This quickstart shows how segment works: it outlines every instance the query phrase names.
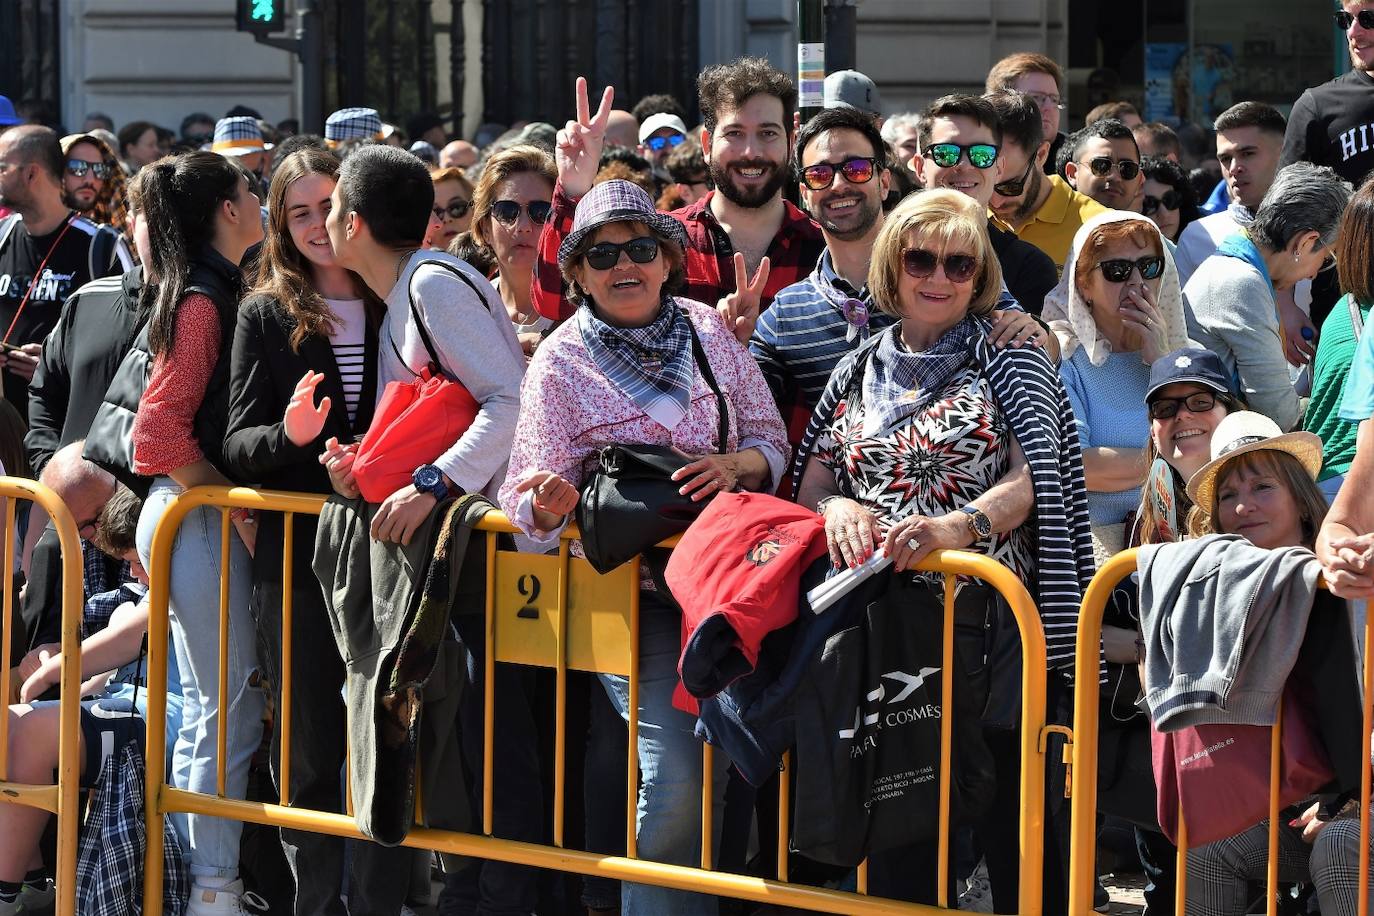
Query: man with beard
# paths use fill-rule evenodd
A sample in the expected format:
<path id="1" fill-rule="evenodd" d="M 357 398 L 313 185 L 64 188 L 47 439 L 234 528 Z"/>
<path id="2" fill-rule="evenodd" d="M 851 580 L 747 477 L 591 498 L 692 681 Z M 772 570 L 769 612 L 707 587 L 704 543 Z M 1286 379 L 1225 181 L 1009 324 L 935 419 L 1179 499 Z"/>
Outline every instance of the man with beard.
<path id="1" fill-rule="evenodd" d="M 62 305 L 70 294 L 93 279 L 122 273 L 134 266 L 126 243 L 112 228 L 96 225 L 74 212 L 63 200 L 64 156 L 57 136 L 51 129 L 32 124 L 13 128 L 0 135 L 0 205 L 16 211 L 0 222 L 0 323 L 6 328 L 0 341 L 11 346 L 0 351 L 4 396 L 27 417 L 28 387 L 38 363 L 43 341 L 57 323 Z M 96 239 L 103 234 L 115 235 L 113 244 L 98 244 Z M 99 263 L 92 263 L 92 252 L 104 251 Z"/>
<path id="2" fill-rule="evenodd" d="M 702 148 L 714 189 L 693 204 L 671 213 L 683 223 L 688 236 L 683 297 L 717 304 L 739 341 L 747 343 L 761 310 L 768 308 L 777 292 L 810 273 L 825 247 L 819 226 L 780 194 L 789 173 L 789 132 L 797 97 L 792 79 L 760 58 L 743 58 L 732 63 L 705 68 L 698 78 L 699 106 L 703 116 Z M 552 211 L 541 234 L 532 295 L 539 313 L 559 320 L 572 314 L 575 308 L 565 299 L 557 258 L 558 246 L 570 230 L 577 200 L 593 186 L 614 93 L 608 86 L 594 117 L 590 112 L 585 79 L 577 79 L 577 117 L 559 132 L 556 155 L 560 177 L 553 194 Z M 736 272 L 748 275 L 750 288 L 763 284 L 760 294 L 736 286 Z"/>
<path id="3" fill-rule="evenodd" d="M 993 212 L 1021 239 L 1037 247 L 1051 258 L 1061 274 L 1077 229 L 1088 219 L 1106 209 L 1094 200 L 1076 191 L 1057 175 L 1047 177 L 1042 171 L 1049 149 L 1044 139 L 1040 113 L 1030 96 L 1013 90 L 1001 90 L 983 96 L 994 106 L 1002 132 L 1003 142 L 1000 154 L 1003 178 L 994 186 L 991 202 Z"/>
<path id="4" fill-rule="evenodd" d="M 63 179 L 66 202 L 91 222 L 109 225 L 122 233 L 127 229 L 127 202 L 125 198 L 125 184 L 121 168 L 112 151 L 100 140 L 88 134 L 76 134 L 62 138 L 61 143 L 66 161 Z M 112 238 L 104 236 L 103 241 L 112 242 Z"/>
<path id="5" fill-rule="evenodd" d="M 1138 146 L 1131 128 L 1122 121 L 1109 118 L 1091 122 L 1069 138 L 1065 175 L 1070 186 L 1108 209 L 1139 212 L 1144 182 Z"/>
<path id="6" fill-rule="evenodd" d="M 1340 77 L 1304 91 L 1290 111 L 1278 169 L 1300 160 L 1329 166 L 1354 187 L 1359 187 L 1374 167 L 1374 0 L 1342 0 L 1334 21 L 1345 36 L 1352 69 Z M 1311 320 L 1319 328 L 1341 293 L 1335 270 L 1327 270 L 1318 274 L 1311 284 Z"/>
<path id="7" fill-rule="evenodd" d="M 919 149 L 923 151 L 913 157 L 913 168 L 925 188 L 948 188 L 970 196 L 986 210 L 991 200 L 995 186 L 1004 176 L 999 152 L 1002 145 L 1002 133 L 996 112 L 988 101 L 978 96 L 950 95 L 937 100 L 923 113 L 918 124 Z M 1019 239 L 1008 229 L 989 218 L 988 228 L 992 246 L 999 260 L 1007 288 L 1026 312 L 1039 315 L 1045 295 L 1058 283 L 1054 261 L 1033 245 Z M 992 161 L 987 163 L 986 153 L 989 148 L 993 151 Z M 1054 338 L 1046 334 L 1047 343 L 1054 344 Z"/>
<path id="8" fill-rule="evenodd" d="M 892 178 L 883 161 L 885 147 L 871 115 L 851 107 L 822 110 L 799 131 L 796 147 L 802 202 L 818 219 L 827 246 L 812 273 L 778 292 L 771 307 L 761 315 L 749 345 L 789 425 L 789 437 L 796 445 L 834 367 L 873 333 L 896 320 L 872 306 L 867 284 L 872 248 L 884 220 L 882 205 Z M 1034 319 L 1018 311 L 995 312 L 994 344 L 1025 343 L 1048 337 Z M 1004 293 L 1003 309 L 1014 305 Z"/>

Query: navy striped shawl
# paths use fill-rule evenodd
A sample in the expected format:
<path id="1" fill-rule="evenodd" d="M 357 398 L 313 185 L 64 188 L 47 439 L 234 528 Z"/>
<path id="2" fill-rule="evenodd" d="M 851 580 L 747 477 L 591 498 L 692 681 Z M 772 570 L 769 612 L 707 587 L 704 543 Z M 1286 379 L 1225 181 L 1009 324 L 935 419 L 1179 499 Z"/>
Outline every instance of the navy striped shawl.
<path id="1" fill-rule="evenodd" d="M 1031 471 L 1035 501 L 1034 517 L 1025 523 L 1035 525 L 1037 581 L 1026 584 L 1037 604 L 1046 637 L 1049 668 L 1069 669 L 1073 667 L 1078 615 L 1082 597 L 1095 571 L 1081 451 L 1075 419 L 1061 378 L 1039 347 L 995 349 L 985 339 L 990 326 L 982 319 L 977 319 L 982 331 L 973 340 L 973 356 L 988 381 Z M 862 371 L 882 335 L 876 335 L 836 366 L 807 427 L 793 469 L 794 500 L 805 465 L 821 432 L 830 425 L 839 400 L 861 391 Z"/>

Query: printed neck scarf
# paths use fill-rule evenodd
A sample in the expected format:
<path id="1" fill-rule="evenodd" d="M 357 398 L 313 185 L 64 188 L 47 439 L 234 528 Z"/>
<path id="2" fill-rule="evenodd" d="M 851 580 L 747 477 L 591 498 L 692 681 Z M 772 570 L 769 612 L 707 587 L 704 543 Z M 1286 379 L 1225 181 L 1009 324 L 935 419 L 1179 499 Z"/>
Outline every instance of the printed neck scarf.
<path id="1" fill-rule="evenodd" d="M 870 360 L 863 379 L 864 435 L 869 438 L 888 433 L 905 420 L 931 403 L 955 374 L 970 362 L 972 340 L 979 331 L 973 317 L 966 317 L 946 332 L 927 351 L 909 352 L 900 342 L 900 323 L 885 331 Z"/>
<path id="2" fill-rule="evenodd" d="M 674 429 L 685 415 L 689 404 L 694 364 L 689 319 L 671 298 L 665 298 L 657 316 L 648 326 L 633 328 L 612 326 L 598 318 L 590 305 L 580 308 L 577 314 L 578 326 L 583 341 L 598 368 L 649 417 L 668 429 Z"/>

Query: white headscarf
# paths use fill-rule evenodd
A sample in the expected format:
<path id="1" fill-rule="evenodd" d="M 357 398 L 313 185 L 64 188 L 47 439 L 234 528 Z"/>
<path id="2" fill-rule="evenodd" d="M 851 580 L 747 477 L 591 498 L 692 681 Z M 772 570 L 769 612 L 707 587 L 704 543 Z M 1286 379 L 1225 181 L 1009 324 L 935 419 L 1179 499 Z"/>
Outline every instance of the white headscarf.
<path id="1" fill-rule="evenodd" d="M 1105 224 L 1130 220 L 1141 221 L 1159 238 L 1165 264 L 1156 304 L 1166 324 L 1167 332 L 1166 353 L 1189 345 L 1179 278 L 1172 254 L 1155 224 L 1144 216 L 1133 212 L 1110 210 L 1090 218 L 1076 233 L 1058 285 L 1045 297 L 1041 316 L 1058 338 L 1063 359 L 1068 359 L 1080 344 L 1084 347 L 1093 366 L 1102 366 L 1112 351 L 1110 342 L 1101 336 L 1088 303 L 1083 297 L 1075 282 L 1076 262 L 1080 252 L 1094 230 Z"/>

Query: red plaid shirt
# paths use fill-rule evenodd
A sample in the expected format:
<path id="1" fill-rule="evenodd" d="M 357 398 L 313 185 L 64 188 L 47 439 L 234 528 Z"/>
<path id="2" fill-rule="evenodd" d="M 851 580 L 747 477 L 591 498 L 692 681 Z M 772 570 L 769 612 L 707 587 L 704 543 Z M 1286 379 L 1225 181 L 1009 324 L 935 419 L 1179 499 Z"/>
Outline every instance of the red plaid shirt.
<path id="1" fill-rule="evenodd" d="M 713 191 L 695 203 L 670 213 L 683 223 L 688 239 L 685 268 L 686 282 L 679 295 L 713 306 L 723 297 L 734 291 L 733 244 L 709 208 Z M 785 217 L 766 253 L 770 261 L 770 272 L 761 300 L 761 309 L 767 309 L 777 292 L 810 274 L 826 247 L 819 225 L 800 209 L 784 199 Z M 566 298 L 558 261 L 558 246 L 571 231 L 577 202 L 564 193 L 561 184 L 557 184 L 553 192 L 551 213 L 542 230 L 539 241 L 539 255 L 534 268 L 533 303 L 540 314 L 551 319 L 567 319 L 575 308 Z"/>

